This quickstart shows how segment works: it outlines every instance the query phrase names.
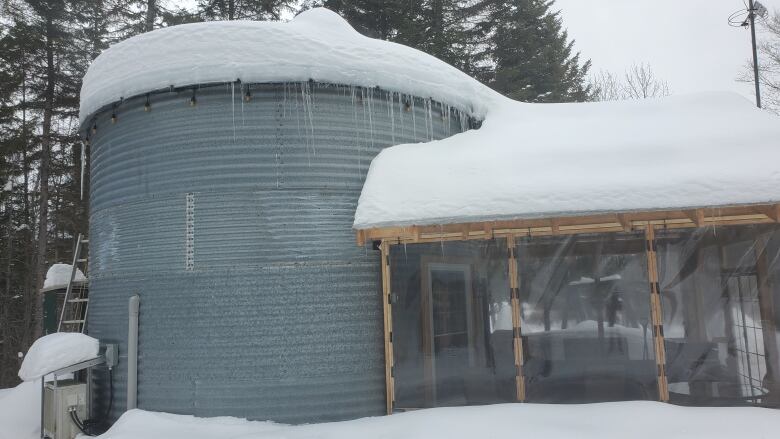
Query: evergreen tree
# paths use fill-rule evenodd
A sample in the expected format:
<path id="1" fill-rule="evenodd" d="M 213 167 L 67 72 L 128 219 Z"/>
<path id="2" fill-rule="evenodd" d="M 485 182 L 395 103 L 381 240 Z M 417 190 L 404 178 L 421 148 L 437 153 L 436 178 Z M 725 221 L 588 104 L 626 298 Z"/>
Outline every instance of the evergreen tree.
<path id="1" fill-rule="evenodd" d="M 551 10 L 555 0 L 507 0 L 498 2 L 492 12 L 491 20 L 493 24 L 491 56 L 495 64 L 495 70 L 488 82 L 492 88 L 516 100 L 532 102 L 564 102 L 589 100 L 590 90 L 586 78 L 590 65 L 590 61 L 580 64 L 580 54 L 573 51 L 574 41 L 569 41 L 567 32 L 563 28 L 559 13 Z"/>
<path id="2" fill-rule="evenodd" d="M 48 266 L 56 260 L 69 258 L 72 237 L 76 230 L 86 230 L 85 205 L 72 197 L 72 163 L 70 159 L 77 141 L 75 130 L 81 77 L 85 70 L 85 60 L 102 47 L 95 48 L 95 41 L 103 39 L 78 30 L 87 27 L 97 31 L 96 35 L 104 33 L 101 23 L 91 17 L 88 21 L 78 14 L 81 3 L 50 0 L 10 0 L 1 5 L 6 27 L 0 35 L 0 104 L 2 108 L 0 120 L 3 184 L 10 182 L 11 191 L 5 196 L 3 272 L 5 282 L 0 299 L 3 319 L 0 323 L 0 335 L 3 341 L 0 360 L 0 370 L 17 370 L 17 352 L 24 352 L 41 331 L 41 287 Z M 12 384 L 15 378 L 0 372 L 1 384 Z M 60 199 L 67 199 L 74 208 L 68 213 Z M 88 48 L 79 44 L 89 40 Z"/>
<path id="3" fill-rule="evenodd" d="M 458 68 L 484 82 L 503 94 L 519 100 L 549 102 L 585 101 L 590 94 L 586 79 L 591 62 L 580 63 L 580 54 L 573 51 L 573 41 L 569 41 L 558 13 L 551 10 L 554 2 L 549 0 L 423 0 L 416 2 L 401 0 L 326 0 L 305 2 L 303 7 L 324 6 L 340 14 L 357 30 L 365 35 L 400 43 L 422 50 Z"/>
<path id="4" fill-rule="evenodd" d="M 298 2 L 294 0 L 201 0 L 198 5 L 201 16 L 206 20 L 280 20 L 282 12 L 292 12 Z"/>
<path id="5" fill-rule="evenodd" d="M 304 3 L 304 7 L 323 6 L 336 12 L 343 17 L 358 31 L 367 36 L 395 42 L 419 49 L 471 74 L 475 73 L 482 59 L 479 50 L 480 43 L 484 38 L 484 32 L 479 23 L 492 0 L 425 0 L 414 2 L 403 0 L 325 0 Z"/>
<path id="6" fill-rule="evenodd" d="M 401 0 L 326 0 L 322 2 L 304 2 L 304 8 L 323 6 L 337 13 L 350 23 L 357 31 L 369 37 L 392 41 L 397 41 L 400 29 L 405 27 L 411 13 L 411 9 L 415 7 L 415 3 Z"/>

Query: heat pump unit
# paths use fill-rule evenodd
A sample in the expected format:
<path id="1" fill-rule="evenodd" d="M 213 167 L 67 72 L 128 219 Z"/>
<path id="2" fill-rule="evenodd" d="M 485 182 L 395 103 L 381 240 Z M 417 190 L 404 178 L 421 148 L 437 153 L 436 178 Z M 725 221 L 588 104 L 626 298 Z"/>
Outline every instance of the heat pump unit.
<path id="1" fill-rule="evenodd" d="M 44 394 L 44 437 L 51 439 L 73 439 L 81 432 L 71 418 L 70 410 L 75 410 L 80 420 L 87 419 L 86 384 L 72 381 L 59 381 L 56 385 L 52 382 L 46 383 Z"/>

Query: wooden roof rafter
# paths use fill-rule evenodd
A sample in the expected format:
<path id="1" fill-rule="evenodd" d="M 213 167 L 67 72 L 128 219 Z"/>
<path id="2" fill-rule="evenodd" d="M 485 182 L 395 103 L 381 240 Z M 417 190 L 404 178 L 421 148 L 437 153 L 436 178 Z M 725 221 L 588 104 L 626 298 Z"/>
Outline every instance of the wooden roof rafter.
<path id="1" fill-rule="evenodd" d="M 488 221 L 430 225 L 393 226 L 364 229 L 356 231 L 357 244 L 361 246 L 370 241 L 387 241 L 391 243 L 414 243 L 482 239 L 490 239 L 503 236 L 536 236 L 616 232 L 638 230 L 643 230 L 649 227 L 686 228 L 725 225 L 775 223 L 780 222 L 780 203 L 725 206 L 689 209 L 643 211 L 583 215 L 560 216 L 554 217 Z"/>

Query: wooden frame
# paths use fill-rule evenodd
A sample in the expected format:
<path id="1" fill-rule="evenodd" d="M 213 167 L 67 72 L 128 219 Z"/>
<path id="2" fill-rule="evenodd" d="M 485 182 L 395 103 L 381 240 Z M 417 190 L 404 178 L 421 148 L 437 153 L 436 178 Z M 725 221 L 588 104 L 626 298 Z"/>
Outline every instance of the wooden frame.
<path id="1" fill-rule="evenodd" d="M 518 266 L 515 244 L 515 237 L 619 232 L 645 230 L 647 270 L 650 287 L 650 306 L 655 355 L 658 372 L 658 383 L 659 400 L 665 402 L 669 401 L 663 321 L 655 239 L 655 229 L 693 228 L 714 226 L 780 223 L 780 204 L 757 204 L 751 205 L 679 210 L 666 210 L 567 217 L 491 221 L 427 226 L 414 226 L 371 228 L 357 231 L 357 243 L 362 246 L 369 241 L 380 241 L 379 247 L 382 253 L 382 278 L 384 310 L 387 400 L 387 412 L 392 415 L 394 406 L 394 395 L 391 293 L 389 247 L 397 244 L 506 238 L 513 331 L 513 347 L 516 370 L 516 393 L 518 401 L 526 401 L 522 333 L 520 314 Z M 762 321 L 770 311 L 762 303 Z M 766 353 L 774 357 L 780 356 L 773 348 Z M 772 295 L 765 291 L 760 291 L 762 298 Z M 757 251 L 763 257 L 763 247 Z"/>
<path id="2" fill-rule="evenodd" d="M 488 239 L 505 236 L 534 236 L 615 232 L 645 229 L 649 226 L 669 228 L 685 228 L 727 225 L 777 223 L 780 218 L 780 204 L 754 204 L 756 205 L 729 206 L 680 210 L 664 210 L 593 215 L 526 219 L 504 220 L 421 226 L 396 226 L 364 229 L 356 231 L 357 244 L 361 246 L 370 241 L 387 241 L 395 243 L 411 243 L 477 239 Z"/>

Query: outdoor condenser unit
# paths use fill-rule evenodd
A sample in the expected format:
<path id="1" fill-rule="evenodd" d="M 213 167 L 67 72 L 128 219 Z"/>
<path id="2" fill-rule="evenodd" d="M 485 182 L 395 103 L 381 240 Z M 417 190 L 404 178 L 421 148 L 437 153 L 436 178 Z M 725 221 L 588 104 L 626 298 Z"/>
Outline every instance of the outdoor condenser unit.
<path id="1" fill-rule="evenodd" d="M 86 384 L 72 381 L 59 381 L 56 385 L 52 383 L 46 383 L 44 393 L 44 437 L 52 439 L 74 439 L 80 432 L 70 416 L 69 410 L 74 406 L 80 419 L 86 419 L 87 415 L 86 394 Z"/>

